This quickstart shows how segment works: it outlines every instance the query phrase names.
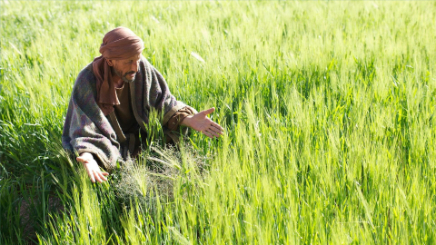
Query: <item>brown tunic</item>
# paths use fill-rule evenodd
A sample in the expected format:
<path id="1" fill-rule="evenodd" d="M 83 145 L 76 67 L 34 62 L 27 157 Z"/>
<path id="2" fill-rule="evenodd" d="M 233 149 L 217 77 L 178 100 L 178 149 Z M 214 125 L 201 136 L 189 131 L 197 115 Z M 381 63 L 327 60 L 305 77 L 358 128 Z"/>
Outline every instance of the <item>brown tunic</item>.
<path id="1" fill-rule="evenodd" d="M 114 108 L 115 114 L 122 131 L 127 136 L 135 138 L 133 142 L 134 145 L 130 153 L 131 156 L 134 157 L 139 153 L 140 149 L 140 142 L 139 138 L 140 128 L 138 124 L 135 119 L 133 110 L 131 104 L 130 87 L 128 83 L 124 83 L 121 88 L 116 88 L 116 94 L 120 103 L 119 105 L 115 105 Z M 170 118 L 167 123 L 163 126 L 168 128 L 171 131 L 178 131 L 180 126 L 183 121 L 187 116 L 192 115 L 196 113 L 191 107 L 185 106 L 179 110 L 172 116 Z M 170 142 L 173 140 L 169 137 L 166 137 L 166 142 Z"/>
<path id="2" fill-rule="evenodd" d="M 120 104 L 114 106 L 117 119 L 123 132 L 126 133 L 130 131 L 134 125 L 138 124 L 137 123 L 134 117 L 134 115 L 131 104 L 130 91 L 130 87 L 128 83 L 124 83 L 122 87 L 120 88 L 116 88 L 116 94 L 120 103 Z"/>

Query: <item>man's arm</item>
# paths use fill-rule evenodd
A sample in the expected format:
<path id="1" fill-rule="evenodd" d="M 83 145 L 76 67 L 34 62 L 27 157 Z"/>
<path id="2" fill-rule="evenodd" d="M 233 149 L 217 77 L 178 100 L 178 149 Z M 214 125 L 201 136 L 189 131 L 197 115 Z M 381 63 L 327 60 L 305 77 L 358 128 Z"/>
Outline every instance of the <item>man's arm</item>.
<path id="1" fill-rule="evenodd" d="M 223 134 L 224 130 L 220 125 L 214 122 L 209 118 L 206 116 L 214 112 L 215 108 L 210 108 L 210 109 L 202 111 L 194 115 L 190 115 L 184 118 L 184 119 L 181 123 L 181 125 L 189 127 L 204 134 L 208 137 L 210 138 L 219 137 Z"/>
<path id="2" fill-rule="evenodd" d="M 95 87 L 92 81 L 94 79 L 89 66 L 80 72 L 78 77 L 75 82 L 65 120 L 62 138 L 63 147 L 73 155 L 78 156 L 76 160 L 82 163 L 86 170 L 90 178 L 93 182 L 98 181 L 100 182 L 106 180 L 107 173 L 100 171 L 100 164 L 105 170 L 110 171 L 116 167 L 117 161 L 122 161 L 118 148 L 119 144 L 116 140 L 116 135 L 107 119 L 101 111 L 95 100 Z"/>

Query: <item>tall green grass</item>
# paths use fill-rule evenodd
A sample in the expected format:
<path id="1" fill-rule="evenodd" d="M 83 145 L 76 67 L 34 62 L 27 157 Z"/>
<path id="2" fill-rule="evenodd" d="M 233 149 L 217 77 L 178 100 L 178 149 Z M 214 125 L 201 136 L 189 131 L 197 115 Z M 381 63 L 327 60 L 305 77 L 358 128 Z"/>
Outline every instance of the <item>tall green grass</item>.
<path id="1" fill-rule="evenodd" d="M 103 244 L 173 243 L 178 244 L 379 244 L 432 244 L 436 242 L 435 177 L 436 143 L 435 126 L 436 58 L 436 2 L 218 2 L 177 2 L 99 1 L 95 2 L 1 1 L 0 165 L 1 225 L 0 244 L 39 243 Z M 173 95 L 200 111 L 214 105 L 217 109 L 212 118 L 226 128 L 226 134 L 220 140 L 210 140 L 195 132 L 179 152 L 157 148 L 145 152 L 143 160 L 132 170 L 120 170 L 112 175 L 108 183 L 92 185 L 81 167 L 65 155 L 60 145 L 63 122 L 73 83 L 79 71 L 96 56 L 104 33 L 119 25 L 129 27 L 144 40 L 146 48 L 142 54 L 165 76 Z M 161 171 L 151 171 L 149 166 L 161 166 Z"/>

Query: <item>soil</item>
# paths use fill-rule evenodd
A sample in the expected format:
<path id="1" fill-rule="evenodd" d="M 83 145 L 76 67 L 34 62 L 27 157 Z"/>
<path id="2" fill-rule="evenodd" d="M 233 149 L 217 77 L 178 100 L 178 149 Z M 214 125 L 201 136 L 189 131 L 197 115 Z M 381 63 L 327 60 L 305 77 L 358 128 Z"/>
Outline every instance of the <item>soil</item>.
<path id="1" fill-rule="evenodd" d="M 23 238 L 26 244 L 38 244 L 37 233 L 35 228 L 38 224 L 38 222 L 32 214 L 32 210 L 34 213 L 38 207 L 38 205 L 43 205 L 38 198 L 31 200 L 27 199 L 27 200 L 23 199 L 21 203 L 20 210 L 20 215 L 21 225 L 23 228 Z M 48 205 L 46 215 L 47 213 L 47 221 L 48 219 L 48 213 L 54 214 L 64 212 L 64 208 L 60 199 L 54 195 L 50 195 L 48 199 Z"/>

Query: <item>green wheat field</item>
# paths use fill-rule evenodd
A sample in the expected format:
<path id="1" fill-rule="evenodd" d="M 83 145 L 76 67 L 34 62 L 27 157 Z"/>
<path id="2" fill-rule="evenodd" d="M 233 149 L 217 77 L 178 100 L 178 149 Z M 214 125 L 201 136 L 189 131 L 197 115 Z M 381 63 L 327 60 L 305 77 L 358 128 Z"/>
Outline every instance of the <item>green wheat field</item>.
<path id="1" fill-rule="evenodd" d="M 436 1 L 393 2 L 344 1 L 94 1 L 4 1 L 0 3 L 1 15 L 0 112 L 0 244 L 317 244 L 436 244 Z M 136 164 L 120 166 L 104 184 L 92 184 L 83 168 L 61 148 L 61 134 L 72 87 L 79 71 L 96 57 L 104 34 L 119 25 L 130 28 L 145 41 L 144 56 L 162 73 L 175 97 L 199 110 L 216 107 L 211 117 L 225 128 L 225 135 L 216 141 L 194 132 L 176 149 L 162 147 L 158 119 L 153 119 L 149 130 L 155 132 L 154 142 L 146 148 Z"/>

